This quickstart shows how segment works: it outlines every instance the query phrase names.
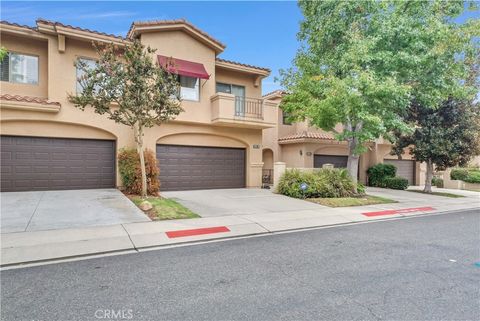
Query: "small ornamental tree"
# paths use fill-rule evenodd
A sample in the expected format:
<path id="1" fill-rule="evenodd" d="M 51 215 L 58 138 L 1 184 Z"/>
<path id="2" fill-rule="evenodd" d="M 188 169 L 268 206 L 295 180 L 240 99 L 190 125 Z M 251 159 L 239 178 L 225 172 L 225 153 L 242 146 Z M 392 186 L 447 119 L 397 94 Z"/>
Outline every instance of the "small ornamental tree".
<path id="1" fill-rule="evenodd" d="M 465 62 L 467 69 L 466 80 L 459 82 L 472 91 L 465 98 L 456 98 L 450 97 L 435 108 L 430 108 L 414 99 L 404 115 L 404 121 L 415 129 L 410 133 L 395 132 L 394 140 L 395 144 L 391 154 L 401 157 L 405 148 L 409 148 L 411 153 L 417 161 L 426 162 L 426 174 L 424 192 L 432 193 L 433 165 L 438 169 L 445 169 L 449 167 L 467 165 L 473 157 L 480 154 L 480 73 L 480 47 L 471 47 L 464 52 Z"/>
<path id="2" fill-rule="evenodd" d="M 356 181 L 360 155 L 367 150 L 366 144 L 380 137 L 390 138 L 393 130 L 404 132 L 411 130 L 401 116 L 410 103 L 412 95 L 429 108 L 433 108 L 450 96 L 462 96 L 464 91 L 458 80 L 464 70 L 464 62 L 461 58 L 476 29 L 472 21 L 459 26 L 453 19 L 464 11 L 463 1 L 378 1 L 374 0 L 358 1 L 340 1 L 334 0 L 316 1 L 302 0 L 298 3 L 304 16 L 298 35 L 301 46 L 290 69 L 281 71 L 281 83 L 289 94 L 283 100 L 280 107 L 292 116 L 292 120 L 308 120 L 311 125 L 334 133 L 337 140 L 348 142 L 348 159 L 347 168 L 352 178 Z M 343 131 L 335 131 L 336 124 L 342 124 Z"/>
<path id="3" fill-rule="evenodd" d="M 448 167 L 467 165 L 473 157 L 480 154 L 480 105 L 463 100 L 453 99 L 448 99 L 438 108 L 433 110 L 417 103 L 414 103 L 410 106 L 406 120 L 415 125 L 415 131 L 409 135 L 398 135 L 393 153 L 401 155 L 406 147 L 410 147 L 410 152 L 415 158 L 418 161 L 426 163 L 426 167 L 425 192 L 432 192 L 433 165 L 440 169 L 444 169 Z"/>
<path id="4" fill-rule="evenodd" d="M 109 119 L 132 128 L 140 160 L 142 180 L 142 190 L 141 195 L 144 199 L 147 195 L 147 182 L 145 166 L 143 137 L 145 129 L 153 127 L 175 118 L 182 110 L 180 106 L 179 87 L 177 76 L 166 71 L 154 63 L 153 56 L 155 50 L 149 47 L 145 47 L 137 40 L 120 48 L 112 44 L 103 47 L 96 47 L 99 57 L 95 67 L 90 67 L 82 60 L 76 61 L 76 66 L 82 70 L 84 75 L 78 80 L 83 91 L 69 97 L 70 101 L 77 107 L 84 111 L 87 106 L 93 108 L 94 112 L 100 114 L 107 114 Z"/>

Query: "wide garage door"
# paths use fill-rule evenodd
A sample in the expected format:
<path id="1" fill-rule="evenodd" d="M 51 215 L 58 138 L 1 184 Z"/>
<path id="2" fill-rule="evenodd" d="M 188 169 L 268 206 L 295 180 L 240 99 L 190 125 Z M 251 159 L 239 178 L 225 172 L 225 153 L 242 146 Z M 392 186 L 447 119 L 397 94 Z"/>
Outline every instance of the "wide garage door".
<path id="1" fill-rule="evenodd" d="M 315 154 L 314 157 L 314 168 L 321 168 L 325 164 L 333 164 L 335 168 L 346 168 L 347 166 L 348 156 L 332 155 L 323 155 Z"/>
<path id="2" fill-rule="evenodd" d="M 115 187 L 115 141 L 103 140 L 71 139 L 11 136 L 1 136 L 1 191 L 25 191 L 110 188 Z"/>
<path id="3" fill-rule="evenodd" d="M 387 164 L 391 164 L 397 167 L 397 176 L 399 176 L 408 179 L 408 181 L 410 185 L 414 185 L 415 183 L 415 161 L 411 160 L 398 160 L 384 159 L 384 163 Z"/>
<path id="4" fill-rule="evenodd" d="M 159 162 L 161 191 L 205 189 L 238 188 L 245 187 L 245 149 L 232 148 L 206 147 L 171 145 L 157 145 L 156 155 Z"/>

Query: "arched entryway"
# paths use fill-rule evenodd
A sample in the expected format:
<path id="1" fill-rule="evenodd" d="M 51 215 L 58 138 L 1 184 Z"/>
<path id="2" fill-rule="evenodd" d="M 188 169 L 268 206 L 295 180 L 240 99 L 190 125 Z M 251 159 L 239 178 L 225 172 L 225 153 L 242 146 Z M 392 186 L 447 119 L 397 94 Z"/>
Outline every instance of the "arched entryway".
<path id="1" fill-rule="evenodd" d="M 262 169 L 262 184 L 265 185 L 272 185 L 273 183 L 273 161 L 274 163 L 273 151 L 270 149 L 264 149 L 262 153 L 263 168 Z"/>

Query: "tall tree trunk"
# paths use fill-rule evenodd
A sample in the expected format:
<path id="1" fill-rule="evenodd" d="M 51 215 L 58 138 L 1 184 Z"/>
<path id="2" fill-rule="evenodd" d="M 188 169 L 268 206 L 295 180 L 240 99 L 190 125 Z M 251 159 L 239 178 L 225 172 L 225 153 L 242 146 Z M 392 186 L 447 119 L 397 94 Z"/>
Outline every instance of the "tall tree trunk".
<path id="1" fill-rule="evenodd" d="M 431 160 L 427 160 L 426 165 L 426 176 L 425 183 L 424 192 L 431 193 L 432 191 L 432 187 L 433 169 L 433 163 Z"/>
<path id="2" fill-rule="evenodd" d="M 349 152 L 347 163 L 347 169 L 354 183 L 355 183 L 354 192 L 357 193 L 358 174 L 359 164 L 359 154 L 357 154 L 356 150 L 359 144 L 358 137 L 353 137 L 348 140 L 348 154 Z M 347 123 L 345 126 L 347 130 L 353 132 L 357 132 L 361 130 L 363 125 L 360 121 L 353 127 L 351 123 Z"/>
<path id="3" fill-rule="evenodd" d="M 141 196 L 143 200 L 147 197 L 147 182 L 146 175 L 145 160 L 144 156 L 143 139 L 143 129 L 141 125 L 142 124 L 137 123 L 134 128 L 134 132 L 136 144 L 137 144 L 137 151 L 139 155 L 140 161 L 141 172 L 142 188 Z"/>
<path id="4" fill-rule="evenodd" d="M 348 151 L 349 153 L 347 163 L 347 169 L 351 177 L 355 184 L 357 184 L 358 180 L 359 157 L 360 156 L 354 153 L 357 144 L 356 140 L 353 140 L 349 142 L 349 146 Z M 357 192 L 356 187 L 355 188 L 355 192 Z"/>

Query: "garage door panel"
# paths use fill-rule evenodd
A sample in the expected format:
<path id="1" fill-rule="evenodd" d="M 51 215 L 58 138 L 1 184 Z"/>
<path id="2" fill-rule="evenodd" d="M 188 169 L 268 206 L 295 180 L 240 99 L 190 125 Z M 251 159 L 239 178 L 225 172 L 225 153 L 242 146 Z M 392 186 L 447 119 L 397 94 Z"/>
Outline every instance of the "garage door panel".
<path id="1" fill-rule="evenodd" d="M 348 156 L 338 155 L 325 155 L 315 154 L 314 157 L 314 168 L 321 168 L 325 164 L 333 164 L 335 168 L 347 168 Z"/>
<path id="2" fill-rule="evenodd" d="M 397 169 L 396 175 L 407 179 L 410 185 L 414 185 L 415 183 L 415 161 L 413 160 L 402 160 L 384 159 L 384 163 L 386 164 L 390 164 L 394 165 Z"/>
<path id="3" fill-rule="evenodd" d="M 1 182 L 1 191 L 16 191 L 62 189 L 109 188 L 115 186 L 115 141 L 32 137 L 10 136 L 1 136 L 1 144 L 2 160 L 1 169 L 2 173 Z"/>
<path id="4" fill-rule="evenodd" d="M 161 190 L 183 190 L 200 189 L 223 188 L 240 188 L 245 186 L 245 150 L 236 148 L 203 147 L 171 145 L 157 145 L 157 158 L 159 162 Z"/>

